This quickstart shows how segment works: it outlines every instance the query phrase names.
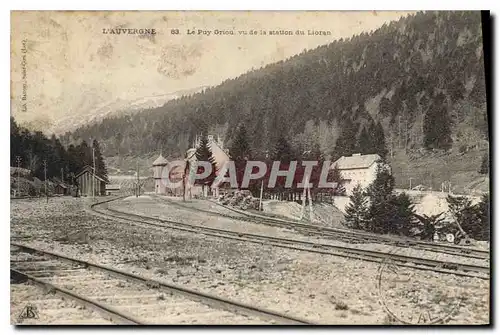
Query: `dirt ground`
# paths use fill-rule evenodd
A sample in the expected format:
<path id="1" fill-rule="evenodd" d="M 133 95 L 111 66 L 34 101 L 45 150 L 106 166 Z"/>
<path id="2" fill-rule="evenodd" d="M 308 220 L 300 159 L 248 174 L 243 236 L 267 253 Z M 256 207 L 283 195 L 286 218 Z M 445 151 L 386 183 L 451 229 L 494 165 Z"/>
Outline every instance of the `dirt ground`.
<path id="1" fill-rule="evenodd" d="M 421 315 L 431 315 L 432 319 L 450 318 L 447 322 L 457 324 L 486 324 L 489 319 L 489 281 L 406 269 L 393 269 L 373 263 L 332 256 L 240 242 L 169 230 L 148 229 L 92 216 L 83 210 L 88 203 L 88 199 L 54 198 L 47 204 L 42 200 L 16 200 L 11 202 L 11 239 L 101 264 L 106 264 L 129 271 L 217 295 L 275 310 L 323 324 L 386 324 L 423 321 Z M 11 299 L 15 299 L 22 291 L 11 287 Z M 206 223 L 217 219 L 207 216 Z M 11 309 L 11 314 L 16 317 L 17 310 Z"/>

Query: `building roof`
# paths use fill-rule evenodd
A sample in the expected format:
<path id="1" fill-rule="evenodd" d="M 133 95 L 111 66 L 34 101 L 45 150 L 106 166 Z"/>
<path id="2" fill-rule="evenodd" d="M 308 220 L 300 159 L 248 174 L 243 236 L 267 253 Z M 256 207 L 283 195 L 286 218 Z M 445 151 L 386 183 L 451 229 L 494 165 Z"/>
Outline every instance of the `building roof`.
<path id="1" fill-rule="evenodd" d="M 166 160 L 162 155 L 161 153 L 158 158 L 154 161 L 152 165 L 155 166 L 163 166 L 168 164 L 167 158 Z"/>
<path id="2" fill-rule="evenodd" d="M 85 173 L 90 173 L 94 175 L 97 179 L 103 182 L 108 183 L 105 179 L 98 175 L 93 173 L 93 169 L 91 166 L 87 165 L 85 166 L 84 166 L 82 170 L 77 174 L 76 174 L 75 178 L 77 178 Z"/>
<path id="3" fill-rule="evenodd" d="M 332 165 L 332 169 L 336 165 L 339 170 L 352 169 L 358 169 L 367 168 L 382 158 L 377 154 L 372 154 L 364 155 L 358 154 L 354 154 L 351 156 L 343 156 L 336 161 Z"/>

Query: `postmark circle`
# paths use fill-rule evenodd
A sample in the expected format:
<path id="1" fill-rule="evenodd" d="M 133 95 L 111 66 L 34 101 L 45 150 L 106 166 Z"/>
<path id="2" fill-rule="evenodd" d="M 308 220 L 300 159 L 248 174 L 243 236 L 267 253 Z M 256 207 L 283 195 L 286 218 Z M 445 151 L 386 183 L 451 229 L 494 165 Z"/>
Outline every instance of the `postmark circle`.
<path id="1" fill-rule="evenodd" d="M 380 303 L 391 319 L 406 325 L 432 325 L 443 324 L 450 320 L 459 310 L 463 299 L 463 289 L 453 284 L 456 279 L 453 274 L 441 274 L 437 277 L 429 271 L 423 271 L 404 266 L 393 261 L 390 256 L 380 263 L 377 275 L 377 286 Z M 393 248 L 389 254 L 398 254 L 403 248 Z"/>

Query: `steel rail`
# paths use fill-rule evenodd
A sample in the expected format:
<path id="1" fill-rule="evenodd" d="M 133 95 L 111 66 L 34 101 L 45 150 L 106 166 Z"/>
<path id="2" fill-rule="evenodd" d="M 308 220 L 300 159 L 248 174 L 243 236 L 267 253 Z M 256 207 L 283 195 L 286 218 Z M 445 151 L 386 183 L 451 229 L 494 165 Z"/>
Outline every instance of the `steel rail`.
<path id="1" fill-rule="evenodd" d="M 379 263 L 385 260 L 390 260 L 402 266 L 412 268 L 469 277 L 475 277 L 483 279 L 489 279 L 490 268 L 484 266 L 442 261 L 384 252 L 367 250 L 341 246 L 290 239 L 280 238 L 248 233 L 243 233 L 217 228 L 213 228 L 185 223 L 119 211 L 107 208 L 104 212 L 94 208 L 100 203 L 96 203 L 91 207 L 93 211 L 109 218 L 119 219 L 127 221 L 165 229 L 174 229 L 197 233 L 236 240 L 261 244 L 266 244 L 291 249 L 338 256 L 363 260 L 375 262 Z M 154 222 L 148 222 L 144 220 L 156 221 Z M 105 211 L 111 212 L 112 214 L 106 213 Z"/>
<path id="2" fill-rule="evenodd" d="M 82 305 L 89 307 L 105 315 L 111 320 L 117 323 L 131 325 L 139 325 L 144 324 L 141 320 L 120 311 L 119 311 L 112 307 L 81 295 L 53 284 L 20 271 L 11 268 L 11 278 L 14 278 L 31 282 L 39 286 L 55 293 L 63 297 L 74 300 Z"/>
<path id="3" fill-rule="evenodd" d="M 383 236 L 377 234 L 330 227 L 319 227 L 314 225 L 302 223 L 297 221 L 280 219 L 256 214 L 252 214 L 209 200 L 207 201 L 244 216 L 240 217 L 209 211 L 210 210 L 199 209 L 172 201 L 167 199 L 160 199 L 164 201 L 176 206 L 209 214 L 225 217 L 232 219 L 245 221 L 272 226 L 276 226 L 284 228 L 293 229 L 299 232 L 323 236 L 327 236 L 351 242 L 355 240 L 365 243 L 372 242 L 393 245 L 400 247 L 411 247 L 415 249 L 431 251 L 472 258 L 481 259 L 489 259 L 489 252 L 481 249 L 451 245 L 446 245 L 412 239 L 407 239 L 395 237 Z"/>
<path id="4" fill-rule="evenodd" d="M 236 314 L 251 315 L 265 320 L 276 321 L 286 324 L 300 325 L 315 324 L 311 321 L 303 319 L 267 309 L 258 307 L 194 290 L 176 285 L 171 284 L 130 273 L 104 265 L 100 265 L 86 261 L 77 259 L 58 253 L 52 251 L 42 250 L 25 244 L 14 242 L 10 245 L 26 250 L 51 256 L 64 261 L 81 265 L 89 269 L 106 273 L 112 276 L 139 283 L 157 289 L 188 298 L 188 299 L 202 303 L 216 309 L 229 311 Z"/>

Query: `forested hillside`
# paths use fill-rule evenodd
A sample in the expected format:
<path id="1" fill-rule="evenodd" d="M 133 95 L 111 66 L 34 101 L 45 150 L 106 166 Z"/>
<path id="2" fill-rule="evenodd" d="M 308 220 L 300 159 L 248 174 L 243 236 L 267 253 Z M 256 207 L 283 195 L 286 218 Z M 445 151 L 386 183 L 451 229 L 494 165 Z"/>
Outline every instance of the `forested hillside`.
<path id="1" fill-rule="evenodd" d="M 93 161 L 92 146 L 94 149 L 94 155 L 97 174 L 106 178 L 107 176 L 107 171 L 98 140 L 95 138 L 89 146 L 85 140 L 76 146 L 72 144 L 65 148 L 58 139 L 53 134 L 49 140 L 42 132 L 38 131 L 33 132 L 28 129 L 18 125 L 11 116 L 10 155 L 10 166 L 23 168 L 31 170 L 32 176 L 45 180 L 45 167 L 47 178 L 51 178 L 56 177 L 71 184 L 73 182 L 72 177 L 81 171 L 85 165 L 93 166 Z"/>
<path id="2" fill-rule="evenodd" d="M 487 133 L 485 79 L 483 59 L 481 17 L 479 12 L 427 12 L 409 16 L 383 26 L 375 31 L 336 41 L 276 63 L 254 70 L 196 94 L 171 101 L 162 106 L 129 116 L 108 118 L 101 122 L 83 127 L 62 137 L 62 142 L 69 143 L 86 138 L 99 138 L 105 156 L 149 155 L 161 149 L 165 155 L 181 155 L 192 142 L 194 135 L 206 127 L 222 136 L 230 144 L 239 125 L 245 123 L 252 151 L 257 157 L 272 149 L 281 137 L 287 138 L 297 154 L 319 147 L 324 155 L 337 157 L 355 152 L 377 152 L 390 155 L 396 151 L 447 150 L 455 148 L 464 152 L 486 147 Z"/>

